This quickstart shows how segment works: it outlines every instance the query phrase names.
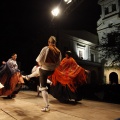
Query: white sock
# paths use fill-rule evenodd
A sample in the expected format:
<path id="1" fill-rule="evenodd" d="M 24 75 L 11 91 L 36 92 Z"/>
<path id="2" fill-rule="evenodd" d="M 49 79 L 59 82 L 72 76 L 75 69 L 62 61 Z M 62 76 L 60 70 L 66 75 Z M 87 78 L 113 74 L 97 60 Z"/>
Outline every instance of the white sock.
<path id="1" fill-rule="evenodd" d="M 48 78 L 47 81 L 48 84 L 52 84 L 52 83 Z"/>
<path id="2" fill-rule="evenodd" d="M 41 91 L 42 93 L 43 99 L 45 103 L 46 107 L 49 106 L 49 105 L 48 92 L 45 90 Z"/>
<path id="3" fill-rule="evenodd" d="M 5 86 L 0 83 L 0 89 L 4 87 Z"/>

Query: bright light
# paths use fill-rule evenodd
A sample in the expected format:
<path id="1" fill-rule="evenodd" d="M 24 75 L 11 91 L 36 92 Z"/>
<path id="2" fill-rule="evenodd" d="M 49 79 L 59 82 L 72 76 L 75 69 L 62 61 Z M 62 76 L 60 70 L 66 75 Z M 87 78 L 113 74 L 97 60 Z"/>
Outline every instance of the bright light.
<path id="1" fill-rule="evenodd" d="M 66 2 L 68 4 L 73 1 L 71 0 L 64 0 L 64 2 Z"/>
<path id="2" fill-rule="evenodd" d="M 58 15 L 60 11 L 58 7 L 56 8 L 51 11 L 51 12 L 53 16 L 58 16 Z"/>

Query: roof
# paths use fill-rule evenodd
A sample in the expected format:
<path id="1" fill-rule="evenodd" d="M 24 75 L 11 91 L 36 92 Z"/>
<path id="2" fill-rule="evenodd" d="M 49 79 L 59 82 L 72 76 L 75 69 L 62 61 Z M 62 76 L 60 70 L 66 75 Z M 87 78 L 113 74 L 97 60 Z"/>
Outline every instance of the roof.
<path id="1" fill-rule="evenodd" d="M 62 32 L 66 34 L 71 35 L 71 36 L 79 38 L 93 43 L 96 44 L 100 43 L 99 42 L 98 36 L 94 34 L 84 30 L 63 30 Z"/>

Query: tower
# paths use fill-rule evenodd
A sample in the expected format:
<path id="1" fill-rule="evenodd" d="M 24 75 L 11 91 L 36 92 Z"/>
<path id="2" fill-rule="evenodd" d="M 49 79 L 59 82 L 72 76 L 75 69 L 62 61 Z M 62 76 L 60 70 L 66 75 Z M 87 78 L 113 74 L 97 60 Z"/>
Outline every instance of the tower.
<path id="1" fill-rule="evenodd" d="M 98 3 L 101 7 L 101 14 L 100 18 L 97 23 L 97 31 L 99 39 L 99 43 L 105 42 L 104 41 L 104 39 L 102 38 L 107 37 L 105 36 L 110 34 L 108 33 L 113 33 L 111 32 L 116 31 L 116 26 L 120 26 L 120 0 L 99 0 Z M 108 70 L 104 69 L 104 76 L 106 80 L 105 80 L 106 82 L 104 83 L 109 83 L 109 76 L 111 72 L 116 72 L 117 74 L 120 72 L 120 68 L 119 70 L 117 70 L 113 68 L 112 68 Z M 107 36 L 108 42 L 108 43 L 113 44 L 114 44 L 114 41 L 113 36 Z M 112 59 L 108 59 L 107 62 L 107 64 L 110 65 L 109 63 L 111 63 L 109 62 L 113 60 Z M 118 74 L 118 77 L 118 78 L 120 82 L 120 77 Z"/>

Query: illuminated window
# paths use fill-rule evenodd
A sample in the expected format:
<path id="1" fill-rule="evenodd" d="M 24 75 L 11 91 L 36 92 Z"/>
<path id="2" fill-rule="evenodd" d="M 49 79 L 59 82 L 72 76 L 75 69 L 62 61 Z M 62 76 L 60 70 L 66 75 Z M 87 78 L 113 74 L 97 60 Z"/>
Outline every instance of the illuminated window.
<path id="1" fill-rule="evenodd" d="M 83 52 L 81 51 L 79 51 L 79 58 L 82 59 L 83 59 Z"/>

